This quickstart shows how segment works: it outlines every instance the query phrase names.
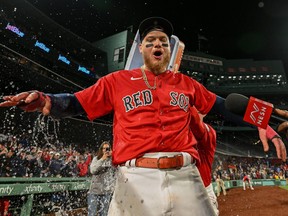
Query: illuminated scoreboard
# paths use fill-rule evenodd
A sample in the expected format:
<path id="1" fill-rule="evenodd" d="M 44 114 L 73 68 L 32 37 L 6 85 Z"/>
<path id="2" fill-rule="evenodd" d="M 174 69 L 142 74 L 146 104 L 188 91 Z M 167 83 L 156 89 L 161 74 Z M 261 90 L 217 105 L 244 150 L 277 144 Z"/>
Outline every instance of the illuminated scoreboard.
<path id="1" fill-rule="evenodd" d="M 12 42 L 16 43 L 20 43 L 25 44 L 26 48 L 28 49 L 32 49 L 32 47 L 37 49 L 43 53 L 41 57 L 45 57 L 49 59 L 54 62 L 56 62 L 70 66 L 70 69 L 87 75 L 95 78 L 96 76 L 95 72 L 90 70 L 94 66 L 88 67 L 79 63 L 70 57 L 65 55 L 65 54 L 60 53 L 60 51 L 50 46 L 45 42 L 38 38 L 34 36 L 29 37 L 28 33 L 23 32 L 20 27 L 17 26 L 10 23 L 7 23 L 4 27 L 5 30 L 11 32 L 9 33 L 16 34 L 14 38 L 17 37 L 15 41 Z M 13 40 L 13 37 L 9 38 Z M 45 54 L 48 56 L 44 56 L 43 54 Z"/>

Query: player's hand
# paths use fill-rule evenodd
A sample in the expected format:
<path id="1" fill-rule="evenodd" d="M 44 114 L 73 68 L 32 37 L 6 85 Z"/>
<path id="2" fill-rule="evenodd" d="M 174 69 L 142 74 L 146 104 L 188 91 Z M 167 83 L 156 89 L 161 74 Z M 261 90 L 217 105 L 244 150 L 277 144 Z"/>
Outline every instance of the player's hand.
<path id="1" fill-rule="evenodd" d="M 104 160 L 110 157 L 111 157 L 112 153 L 112 151 L 105 151 L 102 157 L 103 160 L 104 158 Z"/>
<path id="2" fill-rule="evenodd" d="M 285 135 L 288 140 L 288 121 L 287 121 L 285 122 L 284 122 L 278 125 L 277 128 L 277 132 L 278 132 Z"/>
<path id="3" fill-rule="evenodd" d="M 273 110 L 273 114 L 274 113 L 282 117 L 287 118 L 288 118 L 288 111 L 287 110 L 283 110 L 276 108 Z"/>
<path id="4" fill-rule="evenodd" d="M 16 106 L 27 112 L 33 112 L 37 111 L 41 112 L 45 115 L 49 115 L 51 108 L 51 102 L 50 97 L 41 92 L 37 91 L 31 91 L 27 92 L 23 92 L 16 95 L 3 96 L 4 101 L 0 103 L 0 107 L 9 107 Z"/>
<path id="5" fill-rule="evenodd" d="M 285 144 L 283 142 L 280 136 L 268 125 L 266 129 L 265 129 L 258 127 L 259 137 L 262 143 L 264 151 L 266 152 L 269 150 L 269 146 L 268 141 L 270 140 L 274 145 L 276 149 L 277 155 L 277 157 L 283 161 L 286 161 L 287 155 Z"/>

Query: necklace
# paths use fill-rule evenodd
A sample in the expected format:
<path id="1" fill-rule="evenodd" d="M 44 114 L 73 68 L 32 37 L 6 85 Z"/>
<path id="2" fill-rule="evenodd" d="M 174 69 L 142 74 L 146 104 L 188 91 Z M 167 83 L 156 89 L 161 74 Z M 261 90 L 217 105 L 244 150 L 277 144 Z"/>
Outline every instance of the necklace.
<path id="1" fill-rule="evenodd" d="M 156 89 L 156 76 L 154 79 L 154 86 L 151 86 L 148 81 L 145 71 L 143 66 L 141 66 L 141 70 L 143 78 L 144 81 L 146 85 L 149 89 L 154 90 Z"/>

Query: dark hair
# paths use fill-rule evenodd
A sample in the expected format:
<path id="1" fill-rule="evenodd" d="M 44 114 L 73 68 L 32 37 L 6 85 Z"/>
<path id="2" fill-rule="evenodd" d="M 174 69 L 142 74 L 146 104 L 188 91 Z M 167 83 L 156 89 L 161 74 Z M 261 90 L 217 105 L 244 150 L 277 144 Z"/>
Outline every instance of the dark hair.
<path id="1" fill-rule="evenodd" d="M 106 143 L 107 146 L 107 143 L 110 147 L 110 142 L 108 141 L 103 141 L 100 146 L 96 154 L 98 161 L 101 157 L 102 159 L 103 153 L 103 148 Z"/>

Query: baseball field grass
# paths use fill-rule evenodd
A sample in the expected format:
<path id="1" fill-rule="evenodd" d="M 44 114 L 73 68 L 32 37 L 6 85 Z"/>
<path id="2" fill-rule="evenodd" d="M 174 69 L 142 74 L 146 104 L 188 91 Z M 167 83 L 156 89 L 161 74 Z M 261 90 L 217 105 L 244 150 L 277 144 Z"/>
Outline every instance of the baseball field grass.
<path id="1" fill-rule="evenodd" d="M 286 186 L 280 186 L 280 188 L 282 188 L 286 190 L 288 190 L 288 185 L 284 185 Z"/>

